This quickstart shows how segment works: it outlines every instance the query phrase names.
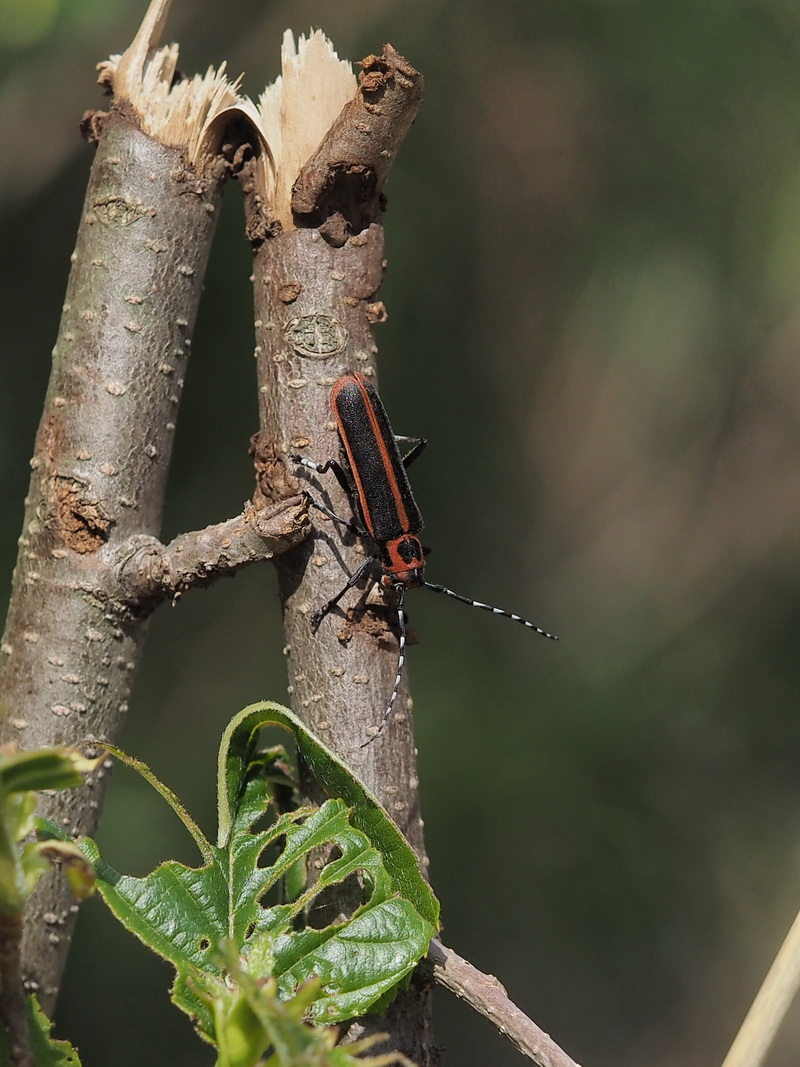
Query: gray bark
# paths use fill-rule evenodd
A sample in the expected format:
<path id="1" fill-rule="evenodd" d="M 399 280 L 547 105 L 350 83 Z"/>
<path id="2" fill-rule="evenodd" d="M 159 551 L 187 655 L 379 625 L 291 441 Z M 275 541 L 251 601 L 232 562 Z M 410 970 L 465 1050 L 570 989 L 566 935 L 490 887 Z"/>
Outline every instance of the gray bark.
<path id="1" fill-rule="evenodd" d="M 261 431 L 254 443 L 259 488 L 265 500 L 275 502 L 304 488 L 342 517 L 351 518 L 350 502 L 332 475 L 308 477 L 285 457 L 297 452 L 320 462 L 339 455 L 339 444 L 329 405 L 330 388 L 340 375 L 357 370 L 375 378 L 377 350 L 371 328 L 386 317 L 378 293 L 385 267 L 380 191 L 389 166 L 420 105 L 423 79 L 388 45 L 382 56 L 365 59 L 358 95 L 344 110 L 295 183 L 293 205 L 298 229 L 275 233 L 254 195 L 248 199 L 248 231 L 258 238 L 254 269 L 257 361 Z M 353 589 L 313 634 L 310 623 L 311 614 L 335 594 L 364 559 L 365 546 L 314 510 L 312 537 L 276 561 L 282 598 L 292 707 L 318 736 L 351 767 L 380 800 L 418 854 L 423 873 L 427 874 L 408 680 L 404 678 L 392 717 L 374 742 L 362 748 L 381 719 L 395 680 L 398 652 L 395 603 L 377 590 Z M 386 1017 L 366 1022 L 367 1032 L 389 1031 L 388 1047 L 404 1053 L 423 1067 L 437 1062 L 430 1030 L 429 991 L 422 985 L 400 994 Z M 306 783 L 311 799 L 315 799 L 313 783 Z"/>
<path id="2" fill-rule="evenodd" d="M 167 147 L 142 133 L 128 116 L 115 109 L 108 118 L 93 165 L 79 230 L 46 400 L 31 463 L 32 473 L 0 662 L 1 740 L 26 749 L 59 744 L 80 745 L 88 735 L 118 739 L 146 632 L 146 611 L 118 594 L 118 564 L 130 554 L 130 538 L 159 533 L 170 454 L 194 321 L 216 216 L 220 180 L 198 177 L 176 148 Z M 75 908 L 67 887 L 54 877 L 46 879 L 28 907 L 23 959 L 29 987 L 38 991 L 45 1010 L 51 1009 L 71 936 Z M 40 811 L 74 834 L 94 834 L 107 776 L 103 768 L 82 788 L 43 798 Z"/>

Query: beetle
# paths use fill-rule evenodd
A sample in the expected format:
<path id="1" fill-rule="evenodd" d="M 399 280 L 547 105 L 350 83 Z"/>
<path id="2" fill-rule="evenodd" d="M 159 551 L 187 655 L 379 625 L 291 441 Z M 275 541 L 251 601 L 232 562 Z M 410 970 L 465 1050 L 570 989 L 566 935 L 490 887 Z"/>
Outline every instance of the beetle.
<path id="1" fill-rule="evenodd" d="M 377 571 L 380 584 L 395 593 L 398 614 L 399 656 L 394 686 L 382 719 L 375 732 L 362 747 L 370 743 L 380 734 L 391 714 L 399 689 L 404 667 L 406 639 L 404 604 L 406 589 L 424 587 L 470 605 L 516 621 L 546 638 L 557 640 L 556 636 L 516 614 L 466 597 L 444 586 L 424 580 L 425 551 L 418 536 L 423 528 L 423 521 L 411 489 L 407 469 L 427 446 L 427 439 L 402 437 L 394 434 L 384 406 L 372 383 L 363 373 L 341 375 L 332 387 L 330 402 L 341 445 L 341 462 L 332 459 L 320 464 L 297 454 L 290 454 L 289 459 L 321 475 L 331 470 L 349 497 L 356 519 L 345 520 L 313 498 L 310 505 L 372 544 L 373 552 L 351 576 L 342 589 L 311 616 L 314 631 L 349 590 L 368 572 Z M 399 445 L 411 443 L 411 448 L 403 456 Z"/>

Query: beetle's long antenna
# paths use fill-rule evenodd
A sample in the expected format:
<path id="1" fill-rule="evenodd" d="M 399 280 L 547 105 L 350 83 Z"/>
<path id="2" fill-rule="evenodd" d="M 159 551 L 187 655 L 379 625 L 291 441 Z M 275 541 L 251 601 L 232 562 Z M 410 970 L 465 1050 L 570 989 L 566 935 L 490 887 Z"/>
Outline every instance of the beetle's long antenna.
<path id="1" fill-rule="evenodd" d="M 381 721 L 375 731 L 360 747 L 365 748 L 377 738 L 384 728 L 392 712 L 394 703 L 397 697 L 403 673 L 405 656 L 406 638 L 404 603 L 405 586 L 399 585 L 394 586 L 397 598 L 399 637 L 399 654 L 396 677 L 388 705 Z"/>
<path id="2" fill-rule="evenodd" d="M 493 613 L 510 619 L 519 623 L 545 637 L 557 641 L 558 637 L 525 619 L 511 612 L 463 596 L 442 585 L 424 582 L 424 587 L 438 593 L 442 593 L 461 602 Z"/>

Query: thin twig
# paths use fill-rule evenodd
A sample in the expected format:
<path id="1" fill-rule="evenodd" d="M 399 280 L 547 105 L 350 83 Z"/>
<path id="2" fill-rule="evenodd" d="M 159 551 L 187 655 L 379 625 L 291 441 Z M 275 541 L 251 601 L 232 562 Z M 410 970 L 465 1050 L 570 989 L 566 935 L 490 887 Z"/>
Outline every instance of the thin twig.
<path id="1" fill-rule="evenodd" d="M 435 939 L 431 945 L 428 957 L 435 981 L 457 995 L 493 1024 L 493 1026 L 539 1067 L 578 1067 L 577 1063 L 511 1001 L 505 989 L 494 976 L 486 975 Z"/>
<path id="2" fill-rule="evenodd" d="M 782 1022 L 788 1010 L 800 989 L 800 912 L 795 919 L 721 1067 L 759 1067 L 766 1057 Z"/>

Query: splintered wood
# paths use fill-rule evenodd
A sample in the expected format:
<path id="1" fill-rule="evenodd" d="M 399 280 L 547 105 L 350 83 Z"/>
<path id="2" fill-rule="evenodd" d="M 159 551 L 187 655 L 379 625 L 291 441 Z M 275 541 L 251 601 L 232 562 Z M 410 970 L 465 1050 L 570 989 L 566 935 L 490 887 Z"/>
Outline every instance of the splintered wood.
<path id="1" fill-rule="evenodd" d="M 292 228 L 291 194 L 293 185 L 303 167 L 315 151 L 343 108 L 356 95 L 357 83 L 351 65 L 346 61 L 340 60 L 331 43 L 320 30 L 307 37 L 301 35 L 296 45 L 292 32 L 288 29 L 284 35 L 281 54 L 282 74 L 260 96 L 258 106 L 262 128 L 271 156 L 271 188 L 266 190 L 271 216 L 280 222 L 284 229 Z"/>

